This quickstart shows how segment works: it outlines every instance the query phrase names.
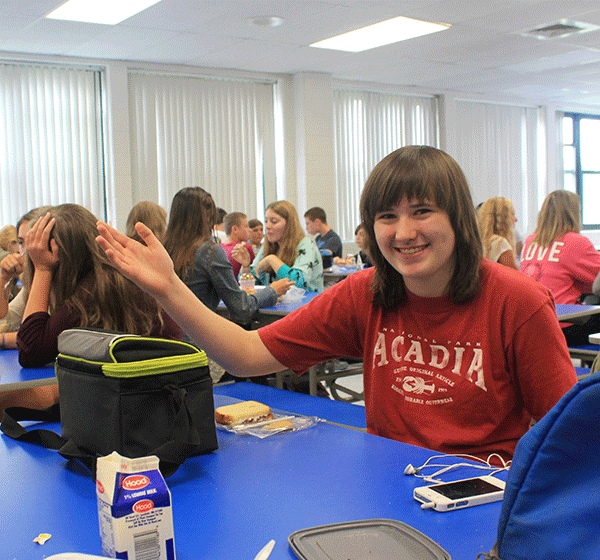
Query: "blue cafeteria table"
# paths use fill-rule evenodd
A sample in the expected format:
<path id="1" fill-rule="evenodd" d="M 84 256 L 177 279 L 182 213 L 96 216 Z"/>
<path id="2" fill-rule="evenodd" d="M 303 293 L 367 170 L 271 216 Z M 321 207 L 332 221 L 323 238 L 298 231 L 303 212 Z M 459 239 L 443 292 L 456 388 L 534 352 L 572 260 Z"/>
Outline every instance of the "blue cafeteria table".
<path id="1" fill-rule="evenodd" d="M 423 481 L 403 474 L 406 464 L 419 465 L 432 455 L 431 451 L 324 422 L 305 430 L 279 434 L 263 439 L 218 431 L 219 449 L 213 453 L 188 459 L 175 475 L 167 479 L 172 495 L 177 560 L 251 560 L 270 539 L 277 541 L 270 560 L 290 560 L 294 557 L 286 540 L 293 531 L 318 525 L 357 520 L 388 518 L 407 523 L 439 543 L 456 560 L 474 560 L 478 552 L 488 552 L 494 545 L 500 502 L 444 513 L 421 509 L 411 493 Z M 101 553 L 94 483 L 86 469 L 75 462 L 67 462 L 57 452 L 14 441 L 3 435 L 0 439 L 0 499 L 3 520 L 0 542 L 2 557 L 11 560 L 39 560 L 62 552 Z M 356 405 L 330 401 L 294 393 L 277 396 L 276 389 L 247 383 L 221 386 L 215 390 L 215 405 L 224 404 L 238 398 L 262 400 L 289 411 L 349 422 L 355 413 Z M 479 475 L 480 471 L 461 469 L 446 480 Z M 41 546 L 32 541 L 40 533 L 50 533 L 53 537 Z"/>
<path id="2" fill-rule="evenodd" d="M 0 350 L 0 391 L 4 391 L 46 385 L 56 384 L 56 378 L 53 364 L 48 366 L 33 368 L 22 368 L 18 361 L 18 351 L 14 349 L 12 350 Z"/>

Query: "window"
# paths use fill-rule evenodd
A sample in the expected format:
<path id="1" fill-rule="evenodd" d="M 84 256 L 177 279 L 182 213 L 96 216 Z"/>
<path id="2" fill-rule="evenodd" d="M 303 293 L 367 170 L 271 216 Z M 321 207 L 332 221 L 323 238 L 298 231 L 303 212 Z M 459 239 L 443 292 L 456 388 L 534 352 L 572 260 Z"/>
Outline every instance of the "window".
<path id="1" fill-rule="evenodd" d="M 509 198 L 513 204 L 518 221 L 515 227 L 520 236 L 530 230 L 538 210 L 538 184 L 543 183 L 543 173 L 538 164 L 539 128 L 538 124 L 539 112 L 538 108 L 467 100 L 456 100 L 456 121 L 455 140 L 450 148 L 450 153 L 460 165 L 469 183 L 475 205 L 484 202 L 491 197 L 500 196 Z"/>
<path id="2" fill-rule="evenodd" d="M 580 197 L 582 208 L 582 229 L 600 229 L 600 173 L 600 158 L 598 154 L 598 145 L 600 141 L 600 116 L 566 113 L 562 120 L 563 168 L 563 182 L 565 190 L 577 193 Z"/>
<path id="3" fill-rule="evenodd" d="M 354 230 L 360 221 L 359 212 L 360 195 L 367 177 L 378 162 L 391 152 L 403 146 L 415 144 L 438 146 L 437 98 L 430 96 L 415 96 L 374 92 L 339 89 L 334 89 L 334 121 L 335 143 L 336 206 L 338 221 L 334 228 L 343 240 L 354 240 Z"/>
<path id="4" fill-rule="evenodd" d="M 184 187 L 199 186 L 210 192 L 217 205 L 228 211 L 243 211 L 251 218 L 263 215 L 265 183 L 275 184 L 275 167 L 273 82 L 219 79 L 197 76 L 131 73 L 129 77 L 134 202 L 146 199 L 156 202 L 168 210 L 175 193 Z"/>
<path id="5" fill-rule="evenodd" d="M 101 98 L 101 73 L 98 69 L 62 67 L 17 63 L 0 63 L 0 186 L 1 208 L 0 225 L 13 224 L 27 211 L 43 205 L 56 205 L 68 202 L 81 204 L 101 219 L 106 219 L 105 188 Z"/>

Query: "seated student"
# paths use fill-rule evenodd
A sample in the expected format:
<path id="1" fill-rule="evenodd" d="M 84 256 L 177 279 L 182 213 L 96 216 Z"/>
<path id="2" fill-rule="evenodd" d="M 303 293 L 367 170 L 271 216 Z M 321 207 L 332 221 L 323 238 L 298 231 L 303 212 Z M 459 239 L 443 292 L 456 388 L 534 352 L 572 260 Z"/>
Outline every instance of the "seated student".
<path id="1" fill-rule="evenodd" d="M 13 225 L 8 225 L 0 229 L 0 262 L 6 257 L 10 255 L 19 255 L 20 251 L 17 239 L 17 228 Z M 20 291 L 20 285 L 17 284 L 18 276 L 14 276 L 7 279 L 2 285 L 4 292 L 4 298 L 8 301 L 12 300 Z M 0 318 L 6 315 L 7 310 L 0 297 Z"/>
<path id="2" fill-rule="evenodd" d="M 323 291 L 323 268 L 322 259 L 314 240 L 304 234 L 295 207 L 289 201 L 277 201 L 268 205 L 265 212 L 266 238 L 253 263 L 245 247 L 237 246 L 231 254 L 242 264 L 241 272 L 251 272 L 259 279 L 262 284 L 267 286 L 278 279 L 287 278 L 295 283 L 295 285 L 308 291 L 319 292 Z"/>
<path id="3" fill-rule="evenodd" d="M 213 235 L 215 240 L 219 243 L 224 243 L 228 240 L 224 230 L 224 218 L 227 213 L 223 208 L 217 208 L 216 212 L 215 223 L 213 227 Z"/>
<path id="4" fill-rule="evenodd" d="M 447 453 L 470 453 L 483 458 L 494 452 L 510 459 L 519 438 L 528 430 L 532 418 L 540 419 L 577 380 L 548 290 L 520 273 L 481 258 L 482 250 L 471 196 L 463 173 L 453 158 L 433 147 L 408 145 L 388 155 L 373 169 L 361 196 L 361 214 L 374 267 L 354 273 L 290 315 L 256 331 L 246 331 L 218 317 L 199 304 L 174 273 L 167 252 L 140 223 L 137 228 L 148 246 L 137 244 L 105 224 L 99 224 L 99 242 L 115 266 L 159 301 L 191 338 L 228 371 L 241 376 L 260 375 L 288 368 L 300 373 L 319 362 L 346 355 L 364 359 L 365 402 L 368 432 Z"/>
<path id="5" fill-rule="evenodd" d="M 17 228 L 13 225 L 7 225 L 0 229 L 0 250 L 4 252 L 3 257 L 7 253 L 19 253 L 19 247 L 17 239 Z"/>
<path id="6" fill-rule="evenodd" d="M 323 265 L 325 269 L 332 265 L 332 259 L 336 257 L 342 257 L 342 242 L 338 234 L 328 225 L 325 211 L 319 207 L 313 207 L 306 211 L 304 215 L 306 228 L 307 232 L 311 235 L 316 235 L 315 240 L 323 258 Z"/>
<path id="7" fill-rule="evenodd" d="M 251 260 L 255 259 L 255 254 L 252 245 L 248 243 L 249 235 L 250 231 L 247 216 L 241 212 L 233 212 L 226 215 L 223 222 L 224 228 L 228 241 L 221 244 L 228 258 L 232 265 L 234 276 L 237 280 L 241 266 L 241 263 L 232 256 L 233 249 L 240 243 L 244 245 L 249 252 Z"/>
<path id="8" fill-rule="evenodd" d="M 141 240 L 134 227 L 137 222 L 141 222 L 151 229 L 154 234 L 162 243 L 166 229 L 167 214 L 164 208 L 157 204 L 150 201 L 142 201 L 133 206 L 128 215 L 126 223 L 126 235 L 141 242 Z"/>
<path id="9" fill-rule="evenodd" d="M 8 306 L 10 301 L 18 294 L 19 290 L 18 282 L 21 267 L 19 266 L 23 259 L 20 255 L 15 226 L 6 226 L 0 230 L 0 263 L 1 275 L 0 304 L 0 318 L 4 318 L 8 312 Z"/>
<path id="10" fill-rule="evenodd" d="M 264 235 L 263 228 L 263 224 L 260 220 L 256 219 L 251 219 L 248 223 L 250 230 L 250 235 L 249 240 L 251 244 L 253 250 L 256 254 L 262 245 Z"/>
<path id="11" fill-rule="evenodd" d="M 0 344 L 0 349 L 15 349 L 17 333 L 21 323 L 26 302 L 28 290 L 22 288 L 9 304 L 7 293 L 0 292 L 0 332 L 2 332 L 2 340 Z M 24 253 L 26 249 L 25 236 L 31 224 L 40 216 L 46 213 L 50 209 L 49 205 L 31 210 L 22 216 L 17 223 L 17 241 L 20 248 L 19 253 L 11 253 L 0 262 L 0 274 L 3 281 L 7 282 L 22 275 L 25 260 Z"/>
<path id="12" fill-rule="evenodd" d="M 557 304 L 575 304 L 583 293 L 592 293 L 592 286 L 596 277 L 600 272 L 600 255 L 588 238 L 580 234 L 581 207 L 579 196 L 569 191 L 552 191 L 546 198 L 539 213 L 535 233 L 526 238 L 521 258 L 520 268 L 522 272 L 549 288 Z M 562 324 L 568 346 L 589 344 L 588 335 L 600 331 L 600 316 L 592 316 L 585 324 Z"/>
<path id="13" fill-rule="evenodd" d="M 514 230 L 514 224 L 517 220 L 514 214 L 514 207 L 509 199 L 501 197 L 493 197 L 482 204 L 477 213 L 483 248 L 483 256 L 494 262 L 498 262 L 503 265 L 517 270 Z"/>
<path id="14" fill-rule="evenodd" d="M 268 289 L 261 290 L 254 294 L 249 294 L 241 290 L 233 273 L 232 266 L 223 249 L 212 237 L 213 225 L 216 214 L 216 208 L 211 195 L 200 187 L 186 187 L 175 193 L 171 206 L 165 240 L 165 247 L 173 260 L 176 274 L 182 279 L 200 301 L 214 311 L 222 300 L 230 313 L 233 320 L 243 324 L 249 323 L 259 308 L 274 306 L 279 296 L 285 294 L 292 284 L 287 278 L 272 283 Z"/>
<path id="15" fill-rule="evenodd" d="M 58 354 L 58 336 L 64 330 L 77 327 L 93 327 L 142 335 L 181 339 L 183 333 L 154 300 L 114 270 L 94 240 L 96 219 L 87 209 L 75 204 L 64 204 L 55 207 L 36 221 L 27 234 L 27 259 L 25 271 L 25 284 L 29 290 L 22 323 L 17 336 L 20 364 L 24 367 L 40 367 L 53 361 Z M 58 400 L 57 388 L 39 390 L 35 388 L 3 394 L 3 406 L 12 406 L 34 402 L 40 407 L 49 406 Z"/>
<path id="16" fill-rule="evenodd" d="M 64 204 L 52 208 L 33 225 L 27 234 L 27 259 L 25 273 L 25 283 L 29 288 L 23 319 L 17 338 L 20 364 L 24 367 L 38 367 L 53 361 L 57 355 L 58 335 L 65 329 L 77 327 L 94 327 L 143 335 L 182 339 L 182 332 L 157 305 L 130 282 L 123 282 L 123 278 L 116 274 L 94 241 L 95 216 L 81 206 L 74 204 Z"/>
<path id="17" fill-rule="evenodd" d="M 13 286 L 17 286 L 17 282 L 23 270 L 24 256 L 17 253 L 9 253 L 4 256 L 0 262 L 0 281 L 2 284 L 2 289 L 0 289 L 0 317 L 3 319 L 0 322 L 0 332 L 5 333 L 10 330 L 14 330 L 12 322 L 9 324 L 6 318 L 9 313 L 11 305 L 15 307 L 13 303 L 18 298 L 24 301 L 25 293 L 19 298 L 20 289 L 19 289 L 13 297 Z M 3 333 L 1 347 L 2 349 L 17 347 L 7 343 L 6 336 Z M 20 319 L 16 327 L 20 324 Z"/>
<path id="18" fill-rule="evenodd" d="M 353 256 L 354 263 L 350 262 L 346 259 L 338 257 L 334 257 L 333 264 L 340 265 L 357 264 L 362 266 L 362 268 L 367 268 L 372 266 L 372 263 L 366 251 L 366 233 L 362 224 L 359 224 L 355 230 L 355 242 L 359 248 L 359 252 Z"/>

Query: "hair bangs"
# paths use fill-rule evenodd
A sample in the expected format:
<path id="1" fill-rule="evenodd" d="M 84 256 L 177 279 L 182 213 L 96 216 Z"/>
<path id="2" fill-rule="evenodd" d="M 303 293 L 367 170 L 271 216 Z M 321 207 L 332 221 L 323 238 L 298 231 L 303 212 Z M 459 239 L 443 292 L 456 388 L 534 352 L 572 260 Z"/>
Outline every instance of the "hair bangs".
<path id="1" fill-rule="evenodd" d="M 374 170 L 370 179 L 367 183 L 363 192 L 363 209 L 365 213 L 362 220 L 372 223 L 376 214 L 390 209 L 398 204 L 402 199 L 432 202 L 443 210 L 452 213 L 455 197 L 451 192 L 454 182 L 450 176 L 449 170 L 445 170 L 438 165 L 429 165 L 426 147 L 412 146 L 389 154 Z"/>

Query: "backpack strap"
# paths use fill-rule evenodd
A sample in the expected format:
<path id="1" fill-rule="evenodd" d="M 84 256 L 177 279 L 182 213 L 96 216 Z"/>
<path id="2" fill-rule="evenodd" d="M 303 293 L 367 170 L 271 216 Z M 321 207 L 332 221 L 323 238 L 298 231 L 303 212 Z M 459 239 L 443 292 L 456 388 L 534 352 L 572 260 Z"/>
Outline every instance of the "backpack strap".
<path id="1" fill-rule="evenodd" d="M 4 410 L 0 430 L 9 437 L 18 441 L 36 444 L 48 449 L 58 450 L 61 455 L 68 459 L 75 458 L 80 460 L 90 471 L 95 479 L 95 467 L 96 457 L 79 449 L 73 442 L 64 438 L 51 430 L 39 428 L 28 430 L 18 422 L 21 421 L 60 422 L 60 409 L 58 403 L 44 410 L 31 409 L 23 407 L 11 407 Z"/>
<path id="2" fill-rule="evenodd" d="M 48 408 L 43 410 L 31 409 L 23 407 L 10 407 L 4 410 L 0 430 L 6 435 L 18 441 L 34 443 L 49 449 L 59 449 L 65 444 L 67 440 L 51 430 L 43 429 L 26 430 L 19 422 L 29 420 L 43 422 L 60 422 L 60 412 L 59 405 L 55 404 Z"/>
<path id="3" fill-rule="evenodd" d="M 37 428 L 28 430 L 18 422 L 23 421 L 60 422 L 60 412 L 59 403 L 43 410 L 33 409 L 22 407 L 11 407 L 4 410 L 0 430 L 9 437 L 18 441 L 36 444 L 48 449 L 56 450 L 66 459 L 76 459 L 85 465 L 91 473 L 94 479 L 96 475 L 96 460 L 98 456 L 82 449 L 73 442 L 48 429 Z M 187 425 L 190 429 L 190 437 L 189 441 L 170 440 L 148 454 L 158 456 L 160 461 L 160 469 L 163 476 L 168 477 L 175 473 L 179 467 L 186 459 L 195 454 L 200 439 L 188 409 L 185 405 L 185 390 L 170 386 L 168 389 L 178 394 L 181 402 L 180 410 L 175 420 L 173 430 L 176 434 L 178 426 Z"/>

